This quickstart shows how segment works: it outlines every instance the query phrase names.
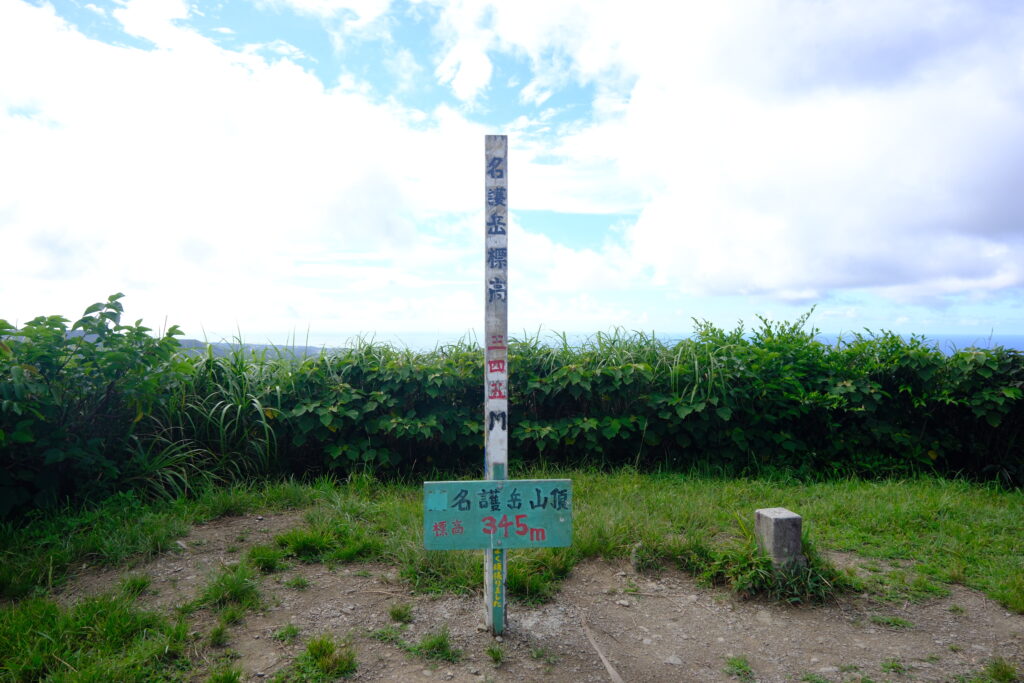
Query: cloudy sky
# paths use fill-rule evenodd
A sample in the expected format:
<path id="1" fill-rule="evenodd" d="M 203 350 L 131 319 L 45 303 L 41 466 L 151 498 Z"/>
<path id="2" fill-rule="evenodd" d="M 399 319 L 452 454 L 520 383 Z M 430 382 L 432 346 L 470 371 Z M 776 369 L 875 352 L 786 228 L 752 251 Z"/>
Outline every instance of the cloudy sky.
<path id="1" fill-rule="evenodd" d="M 200 0 L 0 0 L 0 317 L 18 323 L 44 313 L 76 316 L 90 303 L 124 291 L 127 316 L 155 327 L 178 323 L 190 337 L 285 341 L 291 334 L 316 344 L 338 342 L 355 333 L 459 336 L 483 325 L 483 138 L 486 133 L 507 133 L 510 147 L 510 329 L 588 333 L 620 326 L 665 334 L 688 333 L 695 317 L 727 327 L 762 316 L 790 320 L 816 306 L 811 323 L 829 333 L 867 328 L 931 334 L 1024 334 L 1024 4 L 1016 0 L 747 0 L 704 2 L 577 0 Z"/>

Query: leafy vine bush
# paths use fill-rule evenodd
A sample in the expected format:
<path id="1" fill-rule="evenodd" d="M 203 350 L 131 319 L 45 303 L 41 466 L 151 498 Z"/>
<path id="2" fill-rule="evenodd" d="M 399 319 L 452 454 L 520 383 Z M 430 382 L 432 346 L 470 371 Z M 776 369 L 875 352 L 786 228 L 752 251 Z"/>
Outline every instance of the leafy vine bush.
<path id="1" fill-rule="evenodd" d="M 530 337 L 510 343 L 511 449 L 519 462 L 680 469 L 706 465 L 733 474 L 783 470 L 803 476 L 899 476 L 928 471 L 1024 483 L 1022 448 L 1024 357 L 1014 349 L 968 349 L 947 355 L 918 336 L 906 339 L 891 333 L 856 335 L 833 346 L 820 343 L 804 317 L 790 324 L 762 320 L 758 329 L 727 331 L 699 322 L 692 337 L 670 345 L 643 333 L 599 333 L 583 345 L 570 345 L 564 337 L 552 344 Z M 245 352 L 240 348 L 227 358 L 193 358 L 195 384 L 180 405 L 192 406 L 187 416 L 168 414 L 164 422 L 190 426 L 181 433 L 209 449 L 236 452 L 240 462 L 259 460 L 260 466 L 298 474 L 370 468 L 377 471 L 473 473 L 483 461 L 482 355 L 477 344 L 463 342 L 422 353 L 358 340 L 351 348 L 310 357 Z M 246 458 L 255 443 L 264 454 Z"/>
<path id="2" fill-rule="evenodd" d="M 529 337 L 510 342 L 510 448 L 515 462 L 682 470 L 702 465 L 727 474 L 782 470 L 801 476 L 901 476 L 926 471 L 1024 484 L 1024 356 L 1014 349 L 965 349 L 946 355 L 922 338 L 869 332 L 826 346 L 803 317 L 792 323 L 761 320 L 757 329 L 727 331 L 699 321 L 692 336 L 672 345 L 642 333 L 599 333 L 582 345 Z M 383 473 L 439 476 L 479 472 L 483 459 L 483 355 L 469 340 L 423 353 L 360 340 L 345 349 L 306 357 L 282 349 L 254 352 L 239 345 L 225 356 L 176 350 L 176 327 L 157 340 L 139 325 L 120 326 L 118 296 L 91 308 L 71 329 L 91 336 L 69 337 L 63 318 L 37 318 L 16 331 L 5 323 L 0 332 L 0 496 L 19 505 L 81 495 L 116 484 L 171 482 L 155 488 L 179 493 L 190 488 L 185 476 L 233 477 L 275 473 L 310 475 L 371 469 Z"/>
<path id="3" fill-rule="evenodd" d="M 175 358 L 177 327 L 171 327 L 161 338 L 154 338 L 139 320 L 133 325 L 122 325 L 121 293 L 88 307 L 81 318 L 68 328 L 69 321 L 61 316 L 37 317 L 18 329 L 0 319 L 0 517 L 27 507 L 44 507 L 67 499 L 103 495 L 113 492 L 119 481 L 130 479 L 145 469 L 153 451 L 139 443 L 140 426 L 149 427 L 144 421 L 162 401 L 165 389 L 189 366 Z M 157 435 L 150 432 L 141 434 L 151 442 Z"/>

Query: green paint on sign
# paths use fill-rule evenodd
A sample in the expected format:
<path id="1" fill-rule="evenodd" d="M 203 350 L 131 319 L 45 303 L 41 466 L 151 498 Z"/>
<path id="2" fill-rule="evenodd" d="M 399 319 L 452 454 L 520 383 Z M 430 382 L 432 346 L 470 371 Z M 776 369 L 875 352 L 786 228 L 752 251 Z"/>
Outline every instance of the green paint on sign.
<path id="1" fill-rule="evenodd" d="M 424 482 L 424 546 L 429 550 L 482 549 L 502 549 L 570 546 L 572 541 L 572 516 L 573 504 L 571 479 L 551 480 L 503 480 Z"/>
<path id="2" fill-rule="evenodd" d="M 447 510 L 448 504 L 448 497 L 444 490 L 426 494 L 425 509 L 431 511 L 443 511 Z"/>

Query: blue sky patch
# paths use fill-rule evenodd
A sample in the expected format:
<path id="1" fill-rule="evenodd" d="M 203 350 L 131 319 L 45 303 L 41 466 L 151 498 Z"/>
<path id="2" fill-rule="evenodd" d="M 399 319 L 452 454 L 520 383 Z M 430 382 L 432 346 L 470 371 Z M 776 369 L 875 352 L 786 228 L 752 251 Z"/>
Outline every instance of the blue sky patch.
<path id="1" fill-rule="evenodd" d="M 616 229 L 635 222 L 639 214 L 631 213 L 592 214 L 584 213 L 569 213 L 541 210 L 513 210 L 512 214 L 517 222 L 528 231 L 545 235 L 557 243 L 576 249 L 598 249 L 610 242 L 620 242 L 620 234 Z"/>

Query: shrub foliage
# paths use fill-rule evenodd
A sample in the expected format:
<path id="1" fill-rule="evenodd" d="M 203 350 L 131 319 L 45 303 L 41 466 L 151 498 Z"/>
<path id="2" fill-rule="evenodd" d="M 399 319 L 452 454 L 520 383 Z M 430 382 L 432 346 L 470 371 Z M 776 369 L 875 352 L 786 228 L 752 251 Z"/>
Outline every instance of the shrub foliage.
<path id="1" fill-rule="evenodd" d="M 969 348 L 946 354 L 922 337 L 866 332 L 830 345 L 820 342 L 804 316 L 792 323 L 762 320 L 756 329 L 727 331 L 699 321 L 692 336 L 671 345 L 642 333 L 599 333 L 581 345 L 570 345 L 564 336 L 551 343 L 530 336 L 510 342 L 511 447 L 519 462 L 680 469 L 703 465 L 738 474 L 782 469 L 803 476 L 852 475 L 885 476 L 931 471 L 1023 484 L 1024 358 L 1018 350 Z M 156 339 L 142 325 L 122 326 L 120 294 L 92 307 L 69 330 L 63 317 L 38 317 L 17 330 L 0 320 L 0 502 L 0 513 L 138 482 L 178 493 L 188 488 L 188 469 L 217 476 L 279 472 L 306 474 L 360 470 L 473 472 L 482 463 L 483 354 L 469 340 L 421 353 L 359 339 L 346 349 L 302 357 L 283 349 L 255 352 L 238 345 L 228 356 L 178 351 L 175 326 Z"/>
<path id="2" fill-rule="evenodd" d="M 139 320 L 133 325 L 122 325 L 121 293 L 88 307 L 81 318 L 69 328 L 67 319 L 59 316 L 37 317 L 17 330 L 6 321 L 0 319 L 0 517 L 27 505 L 46 506 L 68 497 L 110 493 L 119 480 L 130 478 L 146 467 L 152 451 L 139 445 L 139 426 L 162 403 L 165 390 L 187 364 L 173 362 L 179 328 L 171 327 L 161 338 L 154 338 Z"/>

